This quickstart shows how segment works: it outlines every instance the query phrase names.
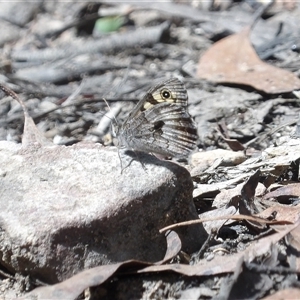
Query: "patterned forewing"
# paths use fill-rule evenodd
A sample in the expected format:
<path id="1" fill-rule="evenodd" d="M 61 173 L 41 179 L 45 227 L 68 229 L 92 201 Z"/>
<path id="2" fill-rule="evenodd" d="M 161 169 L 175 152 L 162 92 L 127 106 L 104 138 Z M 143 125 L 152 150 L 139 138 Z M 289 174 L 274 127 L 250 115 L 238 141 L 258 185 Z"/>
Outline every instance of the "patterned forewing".
<path id="1" fill-rule="evenodd" d="M 174 103 L 183 107 L 187 107 L 188 96 L 185 88 L 181 81 L 180 82 L 177 78 L 173 78 L 158 84 L 150 89 L 148 91 L 135 107 L 125 122 L 125 123 L 129 120 L 136 117 L 143 112 L 147 110 L 160 103 Z"/>
<path id="2" fill-rule="evenodd" d="M 149 90 L 146 94 L 135 107 L 132 112 L 122 126 L 118 136 L 120 144 L 131 149 L 147 152 L 151 152 L 164 155 L 176 157 L 182 157 L 186 156 L 195 148 L 197 139 L 197 131 L 193 121 L 187 110 L 187 101 L 188 99 L 187 92 L 183 84 L 177 79 L 171 79 L 157 85 Z"/>
<path id="3" fill-rule="evenodd" d="M 195 148 L 197 139 L 197 131 L 193 121 L 190 116 L 184 108 L 174 104 L 162 103 L 153 107 L 142 114 L 136 119 L 132 123 L 129 127 L 126 133 L 128 137 L 127 141 L 133 149 L 146 152 L 151 152 L 176 157 L 182 157 L 186 156 Z"/>

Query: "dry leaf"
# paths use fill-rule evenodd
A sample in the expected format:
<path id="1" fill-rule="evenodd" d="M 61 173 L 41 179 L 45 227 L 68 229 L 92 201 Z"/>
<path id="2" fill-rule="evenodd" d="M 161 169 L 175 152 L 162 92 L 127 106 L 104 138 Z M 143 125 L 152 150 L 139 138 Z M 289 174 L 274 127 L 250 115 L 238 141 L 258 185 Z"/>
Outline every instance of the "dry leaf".
<path id="1" fill-rule="evenodd" d="M 35 124 L 33 120 L 30 116 L 24 102 L 16 93 L 6 86 L 0 84 L 0 89 L 4 92 L 9 96 L 18 101 L 22 108 L 24 115 L 25 120 L 24 125 L 24 131 L 22 139 L 22 143 L 23 149 L 25 146 L 25 148 L 32 145 L 39 146 L 47 145 L 52 143 L 45 138 L 43 134 L 39 131 Z"/>
<path id="2" fill-rule="evenodd" d="M 210 218 L 213 219 L 212 221 L 203 222 L 203 226 L 205 230 L 208 234 L 210 234 L 214 231 L 218 232 L 221 227 L 225 224 L 228 224 L 235 221 L 221 219 L 223 220 L 214 220 L 214 219 L 215 217 L 233 215 L 238 211 L 235 207 L 231 206 L 227 208 L 224 205 L 223 207 L 213 210 L 205 212 L 199 215 L 199 218 L 202 219 Z"/>
<path id="3" fill-rule="evenodd" d="M 235 254 L 224 257 L 215 257 L 212 261 L 208 261 L 205 259 L 201 260 L 198 264 L 192 265 L 175 264 L 167 265 L 153 266 L 149 266 L 137 271 L 137 273 L 155 272 L 164 271 L 173 271 L 185 275 L 190 276 L 213 275 L 230 272 L 233 272 L 238 261 L 243 256 L 245 257 L 245 261 L 250 262 L 256 258 L 269 252 L 270 248 L 281 239 L 298 226 L 299 226 L 299 221 L 295 224 L 281 226 L 283 230 L 252 243 L 250 247 L 243 251 L 239 252 Z"/>
<path id="4" fill-rule="evenodd" d="M 250 27 L 248 27 L 238 33 L 225 38 L 215 43 L 200 59 L 198 66 L 197 76 L 200 78 L 209 80 L 214 82 L 231 83 L 251 86 L 256 89 L 271 94 L 290 92 L 294 90 L 300 89 L 300 81 L 298 77 L 291 72 L 281 69 L 263 62 L 258 56 L 251 44 L 249 39 Z"/>
<path id="5" fill-rule="evenodd" d="M 271 295 L 264 298 L 261 299 L 263 300 L 274 300 L 291 299 L 300 299 L 300 289 L 294 288 L 289 288 L 287 289 L 278 291 Z"/>
<path id="6" fill-rule="evenodd" d="M 291 198 L 300 197 L 300 183 L 296 183 L 292 184 L 289 184 L 268 193 L 263 197 L 264 199 L 277 198 L 278 201 L 282 201 L 282 200 Z"/>
<path id="7" fill-rule="evenodd" d="M 296 205 L 298 206 L 288 207 L 290 206 L 280 205 L 276 205 L 268 208 L 255 216 L 266 219 L 273 215 L 275 216 L 275 220 L 280 221 L 286 221 L 294 223 L 298 220 L 300 213 L 300 204 Z"/>
<path id="8" fill-rule="evenodd" d="M 291 249 L 290 250 L 291 253 L 294 253 L 294 258 L 292 258 L 292 254 L 289 258 L 290 262 L 290 265 L 293 264 L 295 269 L 299 272 L 300 270 L 300 258 L 298 254 L 300 250 L 300 226 L 299 226 L 293 230 L 286 236 L 285 241 L 286 239 L 286 244 L 290 246 Z"/>

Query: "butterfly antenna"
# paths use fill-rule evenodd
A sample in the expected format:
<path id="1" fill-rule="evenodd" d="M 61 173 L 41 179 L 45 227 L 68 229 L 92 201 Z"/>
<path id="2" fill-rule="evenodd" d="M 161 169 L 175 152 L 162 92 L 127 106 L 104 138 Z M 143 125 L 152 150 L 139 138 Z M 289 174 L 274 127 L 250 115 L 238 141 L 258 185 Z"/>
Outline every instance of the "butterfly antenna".
<path id="1" fill-rule="evenodd" d="M 118 123 L 117 120 L 115 116 L 115 112 L 113 111 L 105 98 L 103 98 L 103 99 L 105 103 L 109 109 L 110 112 L 113 112 L 111 117 L 106 114 L 104 115 L 112 121 L 114 121 L 118 127 Z M 121 176 L 123 173 L 123 165 L 122 161 L 119 147 L 117 145 L 117 150 L 120 163 L 121 169 Z M 119 110 L 121 106 L 117 106 L 117 107 L 114 108 L 118 110 Z M 113 126 L 112 125 L 113 131 L 113 135 L 115 135 L 115 131 Z"/>

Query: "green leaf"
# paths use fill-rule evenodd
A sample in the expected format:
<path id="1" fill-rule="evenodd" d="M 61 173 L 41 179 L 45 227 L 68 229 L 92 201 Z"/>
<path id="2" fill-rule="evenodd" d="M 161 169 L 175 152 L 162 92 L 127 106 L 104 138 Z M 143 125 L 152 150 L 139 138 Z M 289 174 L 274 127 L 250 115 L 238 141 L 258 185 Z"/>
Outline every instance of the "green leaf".
<path id="1" fill-rule="evenodd" d="M 122 16 L 116 16 L 112 17 L 104 17 L 97 20 L 95 24 L 94 30 L 98 31 L 96 32 L 107 33 L 115 31 L 116 31 L 124 24 L 125 18 Z"/>

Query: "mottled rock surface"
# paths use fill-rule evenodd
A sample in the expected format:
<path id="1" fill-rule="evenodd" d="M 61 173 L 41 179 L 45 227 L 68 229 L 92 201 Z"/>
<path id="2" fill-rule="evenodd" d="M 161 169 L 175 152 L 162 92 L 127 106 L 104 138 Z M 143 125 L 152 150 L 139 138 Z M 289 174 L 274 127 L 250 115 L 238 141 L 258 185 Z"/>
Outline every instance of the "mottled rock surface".
<path id="1" fill-rule="evenodd" d="M 116 149 L 106 149 L 96 144 L 78 144 L 70 147 L 62 146 L 49 146 L 45 147 L 31 146 L 24 148 L 11 142 L 0 142 L 0 263 L 10 271 L 32 276 L 48 283 L 60 281 L 81 270 L 99 265 L 131 259 L 136 259 L 155 262 L 163 258 L 166 250 L 165 236 L 159 233 L 159 229 L 173 223 L 198 218 L 192 199 L 192 181 L 188 172 L 182 167 L 174 163 L 160 160 L 150 155 L 140 154 L 140 162 L 122 152 L 123 166 L 133 161 L 122 173 Z M 178 232 L 182 240 L 184 251 L 191 252 L 199 249 L 205 237 L 200 224 L 189 227 L 183 227 Z"/>

